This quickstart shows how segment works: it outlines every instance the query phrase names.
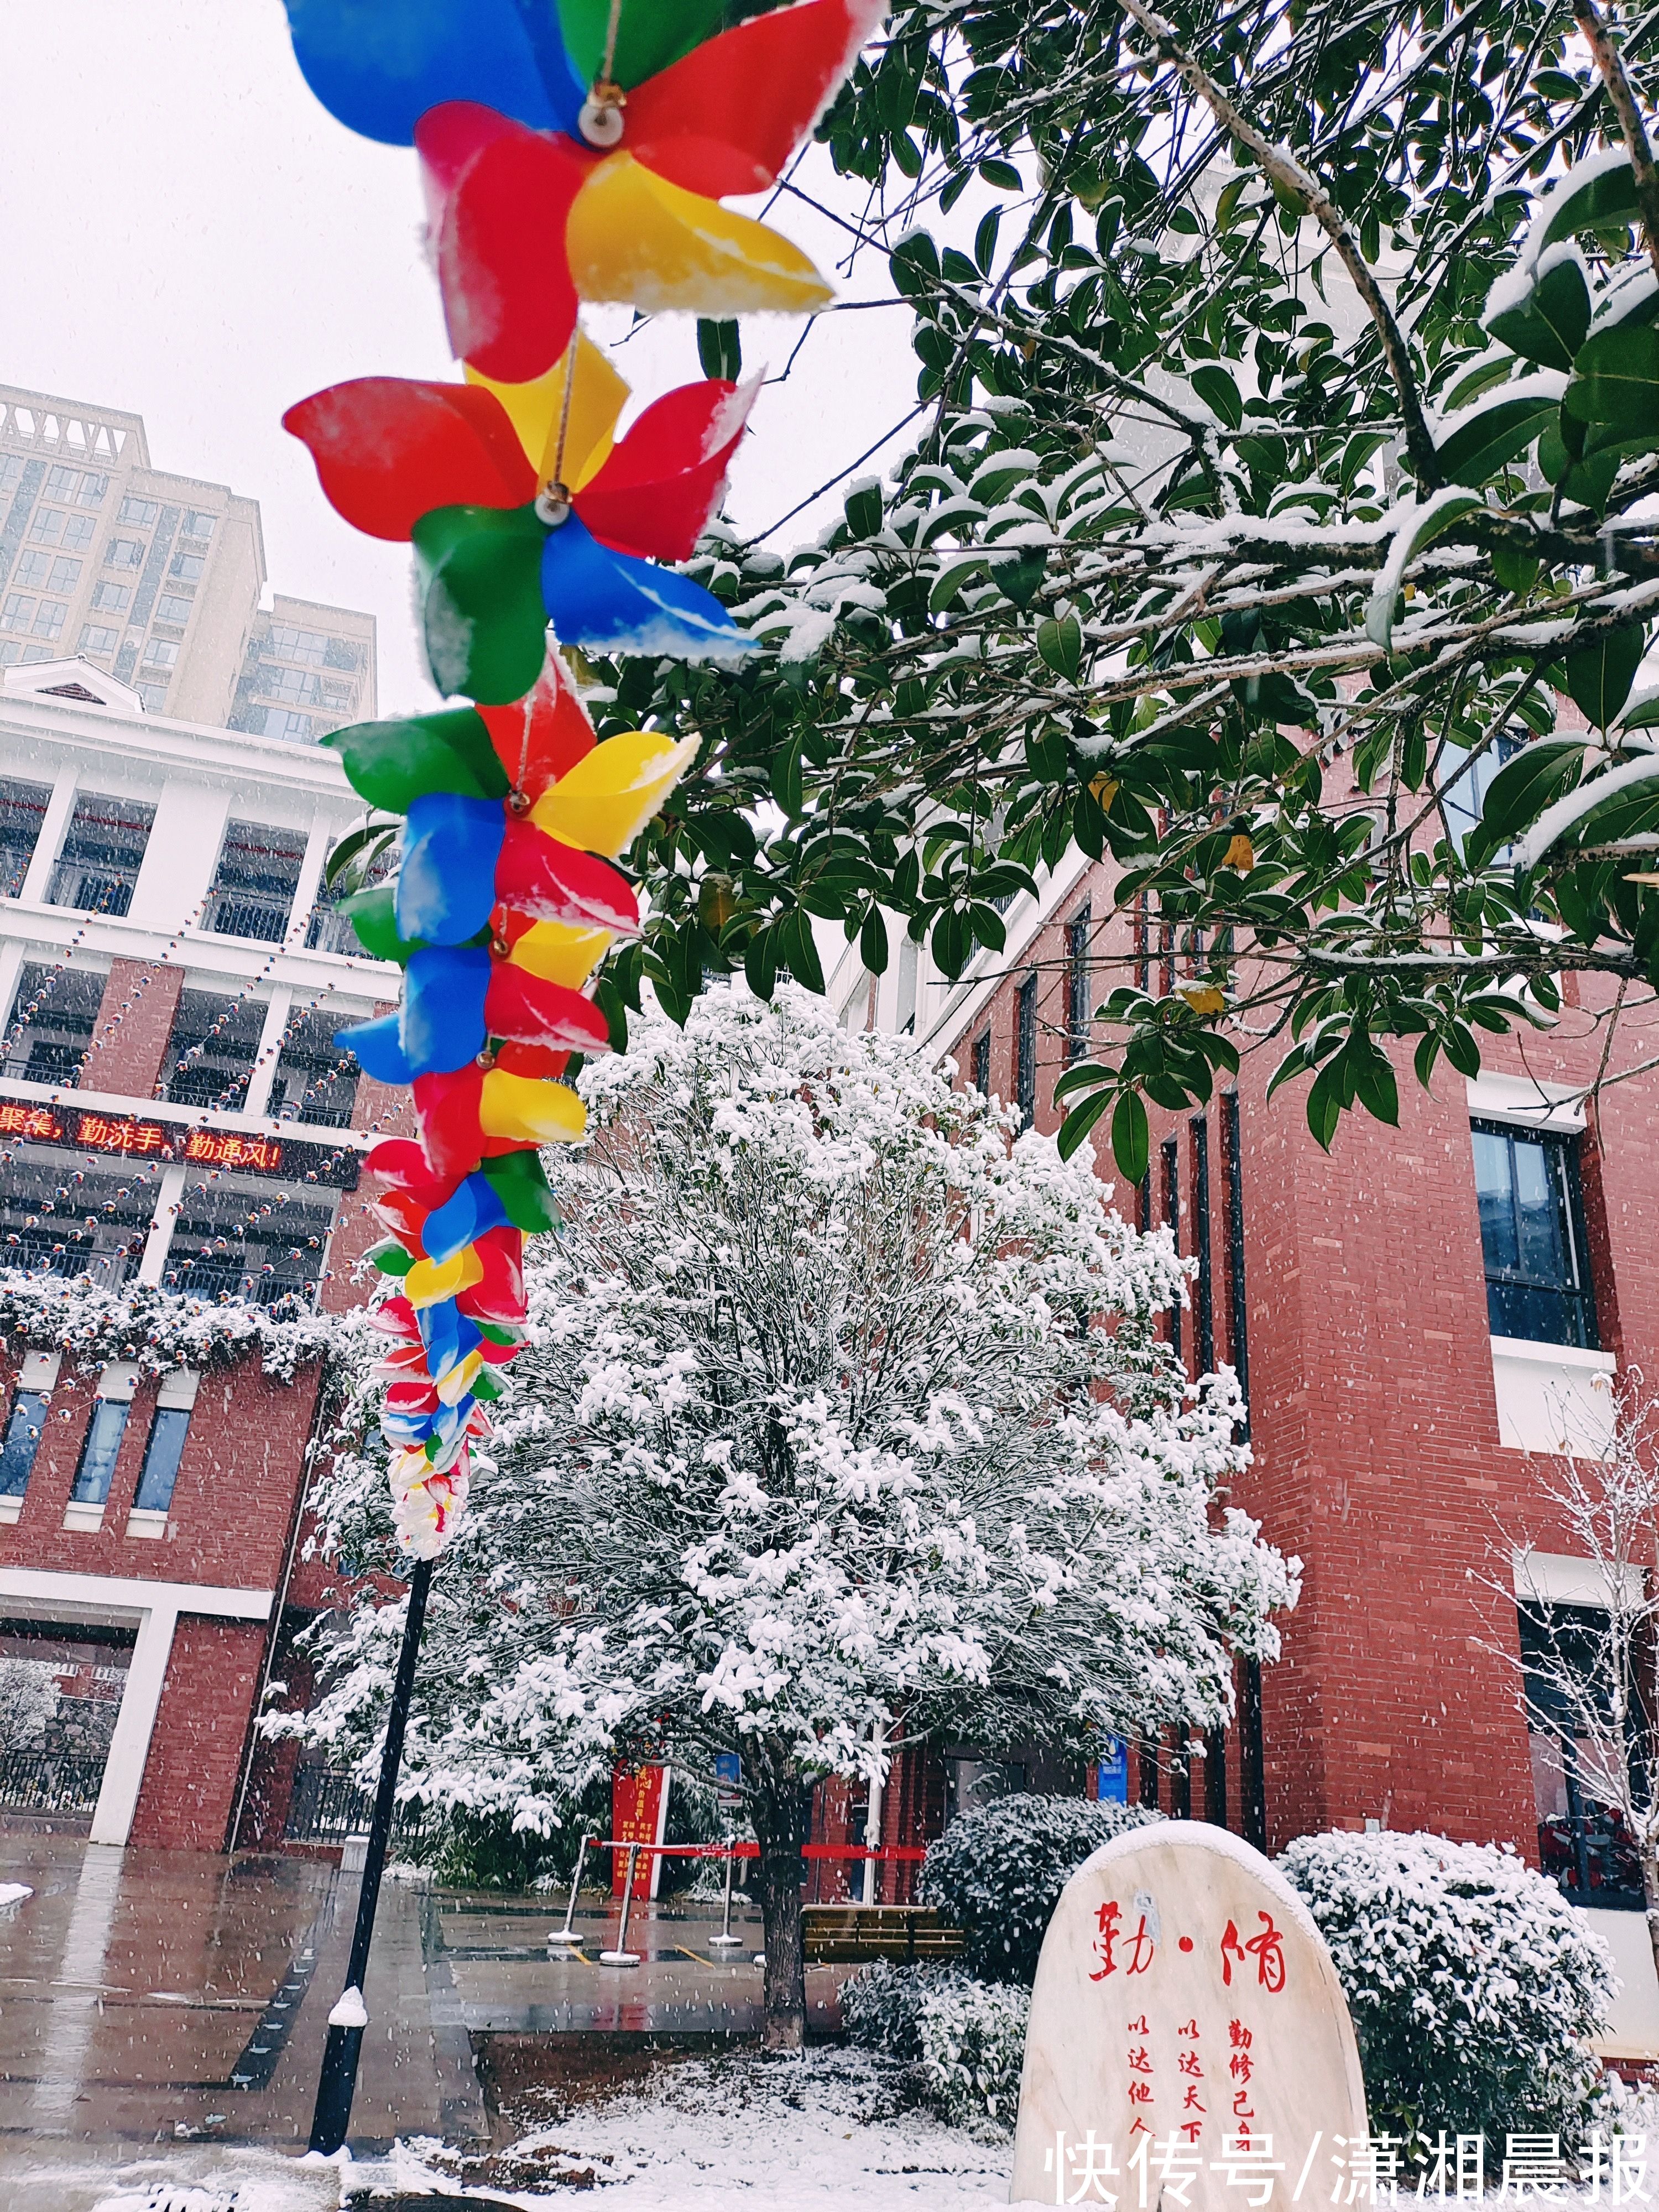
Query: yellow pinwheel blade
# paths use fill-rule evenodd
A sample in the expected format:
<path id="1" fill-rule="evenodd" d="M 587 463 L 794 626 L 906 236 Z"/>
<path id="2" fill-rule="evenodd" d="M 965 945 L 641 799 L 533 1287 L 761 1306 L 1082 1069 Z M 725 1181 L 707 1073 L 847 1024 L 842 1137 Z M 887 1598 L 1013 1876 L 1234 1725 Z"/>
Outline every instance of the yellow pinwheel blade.
<path id="1" fill-rule="evenodd" d="M 657 814 L 696 751 L 699 740 L 692 737 L 676 743 L 659 732 L 630 732 L 609 738 L 595 747 L 545 792 L 531 812 L 532 823 L 564 843 L 612 859 L 624 851 L 640 830 Z"/>
<path id="2" fill-rule="evenodd" d="M 546 373 L 532 381 L 516 385 L 492 381 L 468 364 L 464 367 L 466 380 L 492 392 L 507 412 L 528 459 L 544 483 L 557 475 L 570 490 L 578 490 L 596 473 L 611 451 L 616 423 L 630 389 L 612 365 L 607 354 L 578 330 L 570 348 Z M 567 379 L 574 374 L 562 460 L 559 447 Z"/>
<path id="3" fill-rule="evenodd" d="M 610 155 L 591 172 L 572 205 L 567 225 L 568 258 L 579 295 L 590 301 L 627 302 L 647 313 L 686 312 L 716 319 L 750 312 L 811 313 L 828 303 L 833 292 L 808 258 L 783 235 L 661 178 L 624 151 Z"/>
<path id="4" fill-rule="evenodd" d="M 456 1406 L 470 1389 L 483 1363 L 481 1352 L 475 1351 L 467 1354 L 443 1376 L 435 1386 L 441 1402 L 447 1406 Z"/>
<path id="5" fill-rule="evenodd" d="M 440 1302 L 483 1280 L 483 1266 L 474 1248 L 470 1244 L 442 1263 L 422 1258 L 411 1267 L 404 1279 L 403 1291 L 416 1310 Z"/>
<path id="6" fill-rule="evenodd" d="M 539 979 L 578 989 L 606 952 L 612 940 L 611 933 L 599 929 L 585 929 L 552 921 L 536 922 L 514 946 L 508 960 Z"/>
<path id="7" fill-rule="evenodd" d="M 485 1134 L 496 1139 L 542 1143 L 578 1142 L 586 1132 L 586 1109 L 574 1091 L 568 1085 L 518 1076 L 498 1067 L 485 1074 L 482 1088 L 480 1125 Z"/>

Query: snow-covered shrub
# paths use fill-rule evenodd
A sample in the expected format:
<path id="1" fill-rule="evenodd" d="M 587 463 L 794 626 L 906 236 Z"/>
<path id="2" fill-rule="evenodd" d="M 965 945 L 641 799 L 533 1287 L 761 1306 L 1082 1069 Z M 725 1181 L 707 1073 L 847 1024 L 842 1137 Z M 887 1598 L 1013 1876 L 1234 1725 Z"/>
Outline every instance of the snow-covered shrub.
<path id="1" fill-rule="evenodd" d="M 905 1966 L 878 1960 L 847 1980 L 841 1992 L 843 2021 L 851 2041 L 916 2066 L 926 2100 L 951 2124 L 1008 2132 L 1016 2112 L 1030 2004 L 1027 1990 L 982 1982 L 958 1968 L 934 1965 Z"/>
<path id="2" fill-rule="evenodd" d="M 288 1297 L 271 1309 L 237 1300 L 220 1304 L 137 1284 L 113 1291 L 94 1285 L 87 1276 L 68 1279 L 0 1267 L 0 1342 L 15 1353 L 27 1348 L 63 1351 L 84 1373 L 110 1359 L 134 1362 L 145 1375 L 162 1374 L 181 1366 L 212 1370 L 257 1355 L 264 1372 L 274 1381 L 290 1383 L 301 1366 L 341 1351 L 356 1336 L 368 1337 L 360 1317 L 311 1312 L 298 1297 Z"/>
<path id="3" fill-rule="evenodd" d="M 14 1657 L 0 1657 L 0 1753 L 21 1750 L 43 1733 L 58 1714 L 59 1698 L 58 1686 L 50 1668 L 42 1662 Z"/>
<path id="4" fill-rule="evenodd" d="M 1067 1880 L 1093 1851 L 1125 1830 L 1162 1817 L 1142 1808 L 1086 1799 L 1015 1793 L 957 1817 L 928 1848 L 922 1876 L 923 1896 L 964 1932 L 967 1963 L 984 1980 L 1031 1984 L 1048 1924 Z"/>
<path id="5" fill-rule="evenodd" d="M 1604 2026 L 1616 1981 L 1607 1949 L 1553 1885 L 1506 1848 L 1454 1843 L 1429 1833 L 1331 1833 L 1297 1839 L 1277 1863 L 1304 1899 L 1329 1947 L 1355 2022 L 1373 2129 L 1474 2133 L 1543 2129 L 1571 2135 L 1600 2074 L 1585 2041 Z"/>

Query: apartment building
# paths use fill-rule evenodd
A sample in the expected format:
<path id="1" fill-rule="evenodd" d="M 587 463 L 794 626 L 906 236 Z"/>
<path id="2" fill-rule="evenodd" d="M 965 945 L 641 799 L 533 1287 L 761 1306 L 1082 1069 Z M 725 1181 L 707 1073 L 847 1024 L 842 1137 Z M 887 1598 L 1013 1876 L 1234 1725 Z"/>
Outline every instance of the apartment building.
<path id="1" fill-rule="evenodd" d="M 1310 1136 L 1294 1088 L 1266 1103 L 1275 1051 L 1246 1052 L 1240 1074 L 1200 1114 L 1156 1113 L 1148 1177 L 1112 1200 L 1142 1228 L 1166 1228 L 1197 1267 L 1189 1304 L 1165 1326 L 1193 1375 L 1229 1361 L 1246 1387 L 1254 1462 L 1237 1497 L 1306 1571 L 1278 1665 L 1240 1671 L 1237 1724 L 1196 1758 L 1173 1742 L 1129 1747 L 1119 1788 L 1165 1810 L 1219 1821 L 1273 1851 L 1296 1835 L 1331 1827 L 1415 1829 L 1512 1845 L 1596 1916 L 1627 1979 L 1626 2042 L 1659 2056 L 1659 2007 L 1633 1855 L 1547 1700 L 1526 1697 L 1524 1658 L 1547 1615 L 1606 1603 L 1605 1588 L 1563 1532 L 1550 1498 L 1564 1451 L 1598 1453 L 1610 1431 L 1615 1381 L 1632 1367 L 1659 1372 L 1659 1088 L 1650 1074 L 1592 1094 L 1602 1044 L 1571 981 L 1559 1025 L 1522 1042 L 1486 1039 L 1480 1076 L 1467 1082 L 1443 1064 L 1426 1094 L 1401 1062 L 1400 1127 L 1348 1115 L 1327 1156 Z M 1168 994 L 1190 969 L 1175 933 L 1115 903 L 1112 869 L 1074 854 L 1006 913 L 1007 950 L 951 981 L 896 927 L 896 957 L 881 979 L 865 974 L 851 948 L 829 981 L 844 1023 L 901 1031 L 1044 1132 L 1058 1130 L 1054 1082 L 1090 1045 L 1094 1007 L 1119 983 Z M 907 1754 L 889 1788 L 888 1841 L 935 1832 L 957 1803 L 1031 1778 L 963 1745 L 937 1760 Z M 1626 1039 L 1632 1064 L 1651 1057 L 1651 1043 Z"/>
<path id="2" fill-rule="evenodd" d="M 267 613 L 259 605 L 267 580 L 258 504 L 225 486 L 155 469 L 140 416 L 0 385 L 0 667 L 35 665 L 76 656 L 136 691 L 146 712 L 301 743 L 375 713 L 374 623 L 370 616 L 277 597 Z"/>

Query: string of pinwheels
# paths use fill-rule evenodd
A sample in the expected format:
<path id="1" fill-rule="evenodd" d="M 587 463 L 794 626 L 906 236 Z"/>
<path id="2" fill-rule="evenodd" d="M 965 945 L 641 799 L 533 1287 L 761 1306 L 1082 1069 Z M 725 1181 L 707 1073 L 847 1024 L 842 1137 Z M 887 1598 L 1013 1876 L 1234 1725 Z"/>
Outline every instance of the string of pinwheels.
<path id="1" fill-rule="evenodd" d="M 373 1078 L 410 1088 L 417 1137 L 385 1139 L 367 1156 L 386 1236 L 373 1256 L 397 1289 L 374 1309 L 396 1525 L 405 1550 L 429 1562 L 451 1541 L 467 1493 L 469 1453 L 524 1337 L 524 1238 L 554 1224 L 539 1147 L 581 1139 L 585 1109 L 565 1076 L 570 1055 L 607 1050 L 610 1030 L 586 989 L 611 945 L 640 928 L 635 895 L 615 863 L 666 799 L 696 747 L 647 730 L 599 739 L 556 646 L 688 659 L 737 659 L 750 645 L 717 599 L 670 566 L 690 556 L 743 434 L 756 387 L 708 378 L 657 397 L 618 438 L 628 386 L 578 324 L 584 301 L 720 320 L 758 312 L 811 313 L 830 288 L 787 238 L 720 203 L 769 188 L 825 108 L 884 11 L 881 0 L 799 0 L 724 29 L 727 0 L 286 0 L 299 68 L 330 113 L 363 136 L 417 150 L 430 245 L 459 382 L 367 376 L 314 394 L 287 413 L 337 513 L 368 534 L 413 544 L 427 664 L 450 709 L 344 729 L 331 738 L 359 795 L 404 820 L 397 878 L 344 901 L 365 950 L 404 969 L 398 1011 L 339 1034 Z"/>

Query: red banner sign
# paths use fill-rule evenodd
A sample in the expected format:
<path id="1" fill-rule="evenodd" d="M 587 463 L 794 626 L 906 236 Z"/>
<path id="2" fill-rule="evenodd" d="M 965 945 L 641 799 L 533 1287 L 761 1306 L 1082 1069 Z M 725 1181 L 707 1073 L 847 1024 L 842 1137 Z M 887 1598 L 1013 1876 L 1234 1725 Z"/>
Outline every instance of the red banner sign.
<path id="1" fill-rule="evenodd" d="M 617 1769 L 613 1774 L 612 1840 L 618 1844 L 661 1845 L 665 1835 L 668 1801 L 669 1768 L 648 1765 L 632 1769 Z M 659 1856 L 640 1852 L 635 1872 L 635 1894 L 653 1898 L 657 1896 L 662 1861 Z M 624 1886 L 629 1854 L 626 1849 L 612 1850 L 613 1895 L 620 1897 Z"/>

